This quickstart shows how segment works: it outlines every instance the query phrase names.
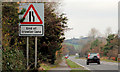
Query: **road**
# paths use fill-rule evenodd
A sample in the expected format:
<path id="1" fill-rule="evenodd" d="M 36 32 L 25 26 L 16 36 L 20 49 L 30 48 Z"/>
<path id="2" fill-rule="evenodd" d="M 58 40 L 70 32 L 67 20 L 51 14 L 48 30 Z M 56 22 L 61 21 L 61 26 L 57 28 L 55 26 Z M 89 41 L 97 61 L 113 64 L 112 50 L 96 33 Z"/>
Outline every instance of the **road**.
<path id="1" fill-rule="evenodd" d="M 86 69 L 88 70 L 97 71 L 97 72 L 102 70 L 103 72 L 103 70 L 106 71 L 111 72 L 113 69 L 114 71 L 113 72 L 119 72 L 117 71 L 114 70 L 119 70 L 118 69 L 118 63 L 109 62 L 101 61 L 101 64 L 99 65 L 96 63 L 91 63 L 88 65 L 86 65 L 86 59 L 75 59 L 75 56 L 72 56 L 68 58 L 70 59 L 70 60 L 82 66 Z M 110 71 L 108 71 L 109 69 Z"/>

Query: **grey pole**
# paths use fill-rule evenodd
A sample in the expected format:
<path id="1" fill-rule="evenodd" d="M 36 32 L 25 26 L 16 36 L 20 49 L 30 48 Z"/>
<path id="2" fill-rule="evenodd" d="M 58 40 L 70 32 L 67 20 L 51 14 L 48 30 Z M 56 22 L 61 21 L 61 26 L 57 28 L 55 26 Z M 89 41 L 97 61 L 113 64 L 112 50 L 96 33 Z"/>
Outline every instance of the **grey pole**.
<path id="1" fill-rule="evenodd" d="M 35 69 L 37 66 L 37 37 L 35 37 Z"/>
<path id="2" fill-rule="evenodd" d="M 27 69 L 28 67 L 29 63 L 28 65 L 29 59 L 29 37 L 27 37 Z"/>

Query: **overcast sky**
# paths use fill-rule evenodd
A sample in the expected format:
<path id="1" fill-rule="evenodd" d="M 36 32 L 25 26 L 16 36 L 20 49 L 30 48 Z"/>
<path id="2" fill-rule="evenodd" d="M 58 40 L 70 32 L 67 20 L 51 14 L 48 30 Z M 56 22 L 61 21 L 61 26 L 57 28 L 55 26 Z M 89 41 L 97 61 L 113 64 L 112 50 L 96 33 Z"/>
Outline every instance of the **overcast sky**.
<path id="1" fill-rule="evenodd" d="M 107 28 L 110 27 L 111 27 L 113 33 L 116 33 L 118 30 L 118 0 L 63 0 L 62 7 L 63 12 L 66 13 L 67 16 L 69 20 L 68 21 L 68 26 L 69 28 L 73 28 L 74 29 L 66 32 L 65 31 L 65 35 L 66 39 L 69 39 L 75 37 L 75 38 L 79 38 L 81 36 L 87 36 L 91 28 L 96 28 L 98 30 L 103 34 L 104 34 Z"/>

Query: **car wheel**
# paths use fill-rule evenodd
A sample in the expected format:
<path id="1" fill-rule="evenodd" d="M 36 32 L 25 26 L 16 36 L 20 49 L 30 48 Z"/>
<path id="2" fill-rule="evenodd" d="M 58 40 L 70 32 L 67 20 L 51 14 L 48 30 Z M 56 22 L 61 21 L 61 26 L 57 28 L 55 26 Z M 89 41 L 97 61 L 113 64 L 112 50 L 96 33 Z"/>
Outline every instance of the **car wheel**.
<path id="1" fill-rule="evenodd" d="M 87 65 L 89 65 L 89 62 L 87 62 Z"/>
<path id="2" fill-rule="evenodd" d="M 97 63 L 100 64 L 100 62 Z"/>

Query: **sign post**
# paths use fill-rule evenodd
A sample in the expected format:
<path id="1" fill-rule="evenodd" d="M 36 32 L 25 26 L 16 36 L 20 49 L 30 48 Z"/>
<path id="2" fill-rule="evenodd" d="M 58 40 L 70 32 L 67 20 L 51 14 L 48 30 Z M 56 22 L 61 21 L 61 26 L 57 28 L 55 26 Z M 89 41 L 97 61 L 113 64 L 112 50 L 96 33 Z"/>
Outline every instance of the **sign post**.
<path id="1" fill-rule="evenodd" d="M 24 5 L 19 7 L 20 9 L 25 8 L 27 11 L 23 14 L 25 15 L 19 15 L 20 20 L 21 18 L 24 19 L 22 23 L 21 21 L 19 24 L 19 36 L 27 36 L 27 51 L 26 50 L 27 54 L 26 52 L 27 56 L 27 68 L 29 64 L 28 60 L 29 62 L 29 37 L 28 36 L 35 36 L 35 68 L 37 68 L 37 36 L 44 36 L 44 3 L 28 3 Z"/>
<path id="2" fill-rule="evenodd" d="M 37 66 L 37 37 L 35 37 L 35 69 Z"/>
<path id="3" fill-rule="evenodd" d="M 27 37 L 27 68 L 29 64 L 29 62 L 28 64 L 29 60 L 29 37 Z"/>

